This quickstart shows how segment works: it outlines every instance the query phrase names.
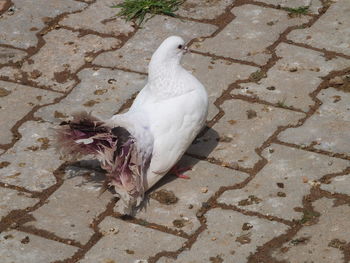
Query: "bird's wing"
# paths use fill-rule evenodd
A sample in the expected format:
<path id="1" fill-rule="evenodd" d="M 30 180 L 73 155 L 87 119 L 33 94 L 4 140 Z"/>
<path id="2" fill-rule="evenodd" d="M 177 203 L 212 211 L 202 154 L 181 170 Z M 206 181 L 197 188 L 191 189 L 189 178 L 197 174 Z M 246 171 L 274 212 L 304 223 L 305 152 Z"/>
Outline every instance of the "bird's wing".
<path id="1" fill-rule="evenodd" d="M 205 121 L 207 113 L 207 102 L 204 96 L 200 96 L 196 90 L 193 91 L 158 103 L 151 104 L 148 115 L 150 119 L 151 130 L 154 137 L 154 143 L 151 163 L 150 166 L 151 171 L 157 174 L 165 174 L 181 157 L 191 143 L 202 127 Z"/>

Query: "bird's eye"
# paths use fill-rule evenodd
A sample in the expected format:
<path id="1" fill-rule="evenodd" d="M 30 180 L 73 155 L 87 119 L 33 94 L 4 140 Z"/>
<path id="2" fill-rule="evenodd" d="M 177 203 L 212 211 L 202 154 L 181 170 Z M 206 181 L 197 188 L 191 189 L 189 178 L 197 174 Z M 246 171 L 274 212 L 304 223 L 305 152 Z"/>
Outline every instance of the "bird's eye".
<path id="1" fill-rule="evenodd" d="M 183 47 L 183 45 L 178 45 L 178 49 L 182 49 Z"/>

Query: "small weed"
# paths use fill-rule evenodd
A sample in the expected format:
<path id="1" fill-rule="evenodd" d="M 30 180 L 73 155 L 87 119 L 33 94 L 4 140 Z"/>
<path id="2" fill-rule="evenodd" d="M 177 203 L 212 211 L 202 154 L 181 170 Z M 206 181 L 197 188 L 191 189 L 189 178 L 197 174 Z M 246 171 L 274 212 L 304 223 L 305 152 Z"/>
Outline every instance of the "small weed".
<path id="1" fill-rule="evenodd" d="M 306 224 L 310 221 L 317 217 L 320 217 L 320 213 L 315 211 L 308 210 L 304 210 L 303 212 L 303 216 L 301 220 L 300 221 L 301 224 Z"/>
<path id="2" fill-rule="evenodd" d="M 250 74 L 249 78 L 251 81 L 255 81 L 255 82 L 259 81 L 263 78 L 266 78 L 267 76 L 267 75 L 264 71 L 258 70 L 258 71 L 251 73 L 251 76 Z"/>
<path id="3" fill-rule="evenodd" d="M 123 17 L 126 21 L 135 20 L 139 26 L 145 19 L 147 14 L 150 14 L 151 16 L 147 18 L 147 20 L 157 14 L 161 14 L 174 17 L 177 16 L 173 13 L 178 10 L 178 8 L 185 0 L 126 0 L 122 3 L 117 5 L 112 6 L 112 8 L 121 8 L 121 11 L 116 15 Z"/>
<path id="4" fill-rule="evenodd" d="M 290 15 L 304 15 L 308 14 L 309 10 L 309 6 L 299 6 L 301 7 L 293 8 L 287 8 L 289 7 L 282 8 L 290 13 L 288 14 Z"/>
<path id="5" fill-rule="evenodd" d="M 285 108 L 289 107 L 285 104 L 286 99 L 285 97 L 282 101 L 278 101 L 277 104 L 277 106 L 284 108 Z"/>

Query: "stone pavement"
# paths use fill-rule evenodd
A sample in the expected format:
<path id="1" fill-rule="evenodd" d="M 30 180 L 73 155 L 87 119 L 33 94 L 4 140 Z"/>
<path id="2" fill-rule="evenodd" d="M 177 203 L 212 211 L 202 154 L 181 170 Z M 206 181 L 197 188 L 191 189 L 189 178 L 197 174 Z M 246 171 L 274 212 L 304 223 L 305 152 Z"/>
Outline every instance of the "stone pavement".
<path id="1" fill-rule="evenodd" d="M 158 15 L 148 21 L 140 28 L 115 16 L 118 10 L 109 8 L 118 0 L 0 0 L 0 232 L 0 263 L 42 262 L 123 263 L 143 262 L 216 263 L 272 262 L 309 263 L 350 262 L 350 18 L 350 0 L 187 0 L 178 11 L 179 19 Z M 210 105 L 207 127 L 189 149 L 181 162 L 193 166 L 189 180 L 178 179 L 171 175 L 166 176 L 149 194 L 146 208 L 132 217 L 120 216 L 115 209 L 118 202 L 109 191 L 99 196 L 104 174 L 96 162 L 85 160 L 70 162 L 61 159 L 53 149 L 50 129 L 78 110 L 92 111 L 103 119 L 127 109 L 135 96 L 145 83 L 147 67 L 151 54 L 165 37 L 176 34 L 189 41 L 193 52 L 184 57 L 183 65 L 204 83 L 209 93 Z M 285 7 L 295 8 L 310 5 L 308 14 L 298 14 Z"/>

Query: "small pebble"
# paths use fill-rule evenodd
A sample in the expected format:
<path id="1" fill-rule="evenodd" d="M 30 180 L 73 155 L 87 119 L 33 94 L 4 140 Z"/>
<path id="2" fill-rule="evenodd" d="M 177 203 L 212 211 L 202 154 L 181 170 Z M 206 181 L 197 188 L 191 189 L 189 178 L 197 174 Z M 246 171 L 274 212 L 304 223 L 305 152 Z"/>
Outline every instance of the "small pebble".
<path id="1" fill-rule="evenodd" d="M 286 194 L 283 192 L 278 192 L 277 195 L 279 197 L 286 197 Z"/>
<path id="2" fill-rule="evenodd" d="M 253 225 L 249 223 L 244 223 L 242 227 L 242 230 L 246 231 L 254 227 L 253 226 Z"/>
<path id="3" fill-rule="evenodd" d="M 93 58 L 88 56 L 89 57 L 86 57 L 84 58 L 86 62 L 90 63 L 91 62 L 93 61 Z"/>
<path id="4" fill-rule="evenodd" d="M 208 188 L 206 187 L 202 187 L 201 190 L 202 193 L 207 193 L 208 192 Z"/>
<path id="5" fill-rule="evenodd" d="M 340 85 L 344 84 L 344 80 L 339 76 L 337 76 L 335 77 L 329 81 L 329 84 L 332 85 Z"/>

